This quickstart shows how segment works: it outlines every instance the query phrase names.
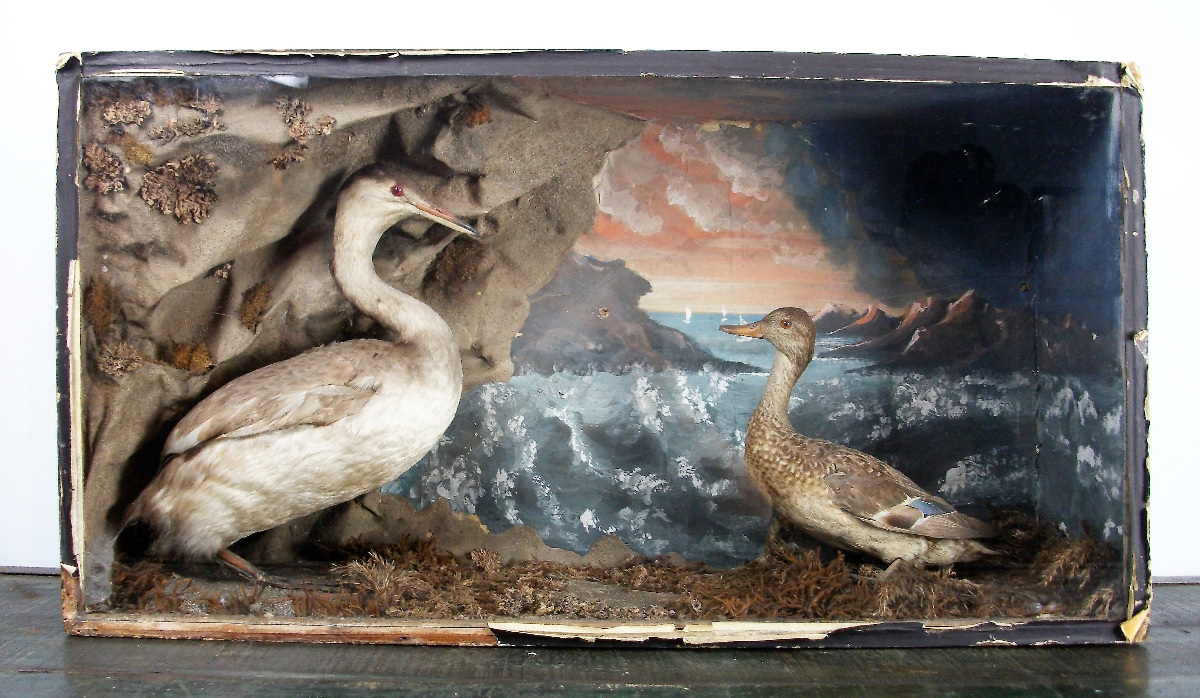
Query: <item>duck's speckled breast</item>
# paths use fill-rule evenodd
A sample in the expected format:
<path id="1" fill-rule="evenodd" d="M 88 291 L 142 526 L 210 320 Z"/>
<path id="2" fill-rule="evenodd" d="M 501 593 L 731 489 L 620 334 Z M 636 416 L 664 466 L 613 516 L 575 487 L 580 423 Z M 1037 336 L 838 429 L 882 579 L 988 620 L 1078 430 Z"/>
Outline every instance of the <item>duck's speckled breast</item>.
<path id="1" fill-rule="evenodd" d="M 825 442 L 804 437 L 795 432 L 791 424 L 762 410 L 756 410 L 750 420 L 747 431 L 745 457 L 748 472 L 752 480 L 772 502 L 776 503 L 796 490 L 814 492 L 826 489 L 824 477 L 833 471 L 832 465 L 821 457 L 820 449 Z"/>

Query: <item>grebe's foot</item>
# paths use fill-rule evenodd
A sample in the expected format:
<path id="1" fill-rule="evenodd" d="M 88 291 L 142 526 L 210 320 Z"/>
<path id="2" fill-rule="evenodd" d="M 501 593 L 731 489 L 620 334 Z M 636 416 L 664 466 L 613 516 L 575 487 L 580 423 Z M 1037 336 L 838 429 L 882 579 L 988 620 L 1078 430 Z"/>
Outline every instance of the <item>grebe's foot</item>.
<path id="1" fill-rule="evenodd" d="M 339 586 L 331 584 L 306 582 L 294 582 L 270 575 L 240 556 L 223 547 L 216 555 L 217 561 L 224 565 L 255 584 L 288 590 L 301 591 L 307 590 L 311 591 L 336 592 L 342 590 Z"/>

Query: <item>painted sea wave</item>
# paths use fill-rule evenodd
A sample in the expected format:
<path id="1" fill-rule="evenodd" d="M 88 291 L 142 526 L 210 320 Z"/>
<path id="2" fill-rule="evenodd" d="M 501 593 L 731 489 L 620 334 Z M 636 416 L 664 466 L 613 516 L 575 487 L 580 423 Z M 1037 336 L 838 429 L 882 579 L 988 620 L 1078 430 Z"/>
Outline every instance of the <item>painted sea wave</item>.
<path id="1" fill-rule="evenodd" d="M 737 317 L 680 314 L 653 318 L 685 332 L 718 358 L 745 363 L 763 370 L 735 373 L 708 366 L 696 371 L 632 369 L 625 374 L 519 374 L 508 382 L 484 385 L 466 394 L 446 436 L 422 462 L 385 489 L 423 506 L 444 497 L 456 510 L 474 514 L 494 532 L 519 524 L 531 525 L 548 544 L 584 553 L 600 535 L 615 534 L 641 554 L 676 553 L 717 566 L 736 565 L 759 555 L 771 509 L 747 478 L 742 458 L 745 426 L 762 392 L 774 349 L 763 341 L 740 341 L 715 329 L 722 321 L 739 322 Z M 1123 459 L 1120 382 L 1111 379 L 1017 375 L 966 375 L 944 371 L 862 371 L 860 362 L 817 358 L 796 387 L 790 405 L 791 420 L 801 433 L 850 445 L 878 456 L 970 513 L 984 514 L 984 505 L 1025 507 L 1053 518 L 1074 531 L 1085 520 L 1111 540 L 1120 540 Z"/>

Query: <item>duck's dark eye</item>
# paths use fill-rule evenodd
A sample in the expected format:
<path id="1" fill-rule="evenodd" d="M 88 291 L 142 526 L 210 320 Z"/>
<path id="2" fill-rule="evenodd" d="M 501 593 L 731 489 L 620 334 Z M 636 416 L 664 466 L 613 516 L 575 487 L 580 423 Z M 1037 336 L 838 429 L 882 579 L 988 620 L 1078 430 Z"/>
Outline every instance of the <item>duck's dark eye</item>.
<path id="1" fill-rule="evenodd" d="M 400 184 L 396 184 L 391 187 L 391 192 L 394 196 L 399 197 L 404 196 L 404 189 Z"/>
<path id="2" fill-rule="evenodd" d="M 784 319 L 780 321 L 780 326 L 785 329 L 787 329 L 791 327 L 791 321 L 787 319 Z"/>

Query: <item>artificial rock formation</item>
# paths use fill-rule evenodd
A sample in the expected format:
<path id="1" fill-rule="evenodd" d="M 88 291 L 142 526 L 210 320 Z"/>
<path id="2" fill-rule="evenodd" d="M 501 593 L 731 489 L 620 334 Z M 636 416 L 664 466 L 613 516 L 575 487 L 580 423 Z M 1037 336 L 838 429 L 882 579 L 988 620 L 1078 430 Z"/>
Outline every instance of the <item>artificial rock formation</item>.
<path id="1" fill-rule="evenodd" d="M 527 296 L 549 281 L 578 236 L 592 228 L 597 208 L 592 182 L 608 153 L 641 132 L 642 122 L 622 115 L 531 92 L 501 80 L 478 78 L 398 78 L 323 82 L 299 89 L 239 78 L 215 83 L 159 81 L 87 85 L 81 117 L 81 142 L 102 144 L 125 159 L 127 187 L 80 189 L 79 255 L 84 288 L 105 290 L 84 318 L 87 469 L 84 499 L 88 598 L 102 598 L 113 541 L 125 507 L 156 472 L 163 439 L 175 421 L 202 397 L 239 375 L 321 344 L 379 333 L 372 320 L 356 312 L 337 290 L 330 268 L 334 195 L 345 176 L 373 161 L 388 160 L 409 166 L 436 204 L 475 222 L 484 240 L 457 239 L 424 223 L 386 234 L 376 253 L 376 269 L 388 282 L 434 307 L 452 327 L 462 353 L 466 389 L 512 376 L 509 346 L 528 314 Z M 211 161 L 212 184 L 170 192 L 189 214 L 185 221 L 138 193 L 147 175 L 161 189 L 160 173 L 198 156 Z M 155 129 L 191 120 L 208 124 L 168 139 L 154 139 Z M 152 104 L 140 121 L 112 120 L 105 115 Z M 135 360 L 116 362 L 100 358 L 127 355 Z"/>

